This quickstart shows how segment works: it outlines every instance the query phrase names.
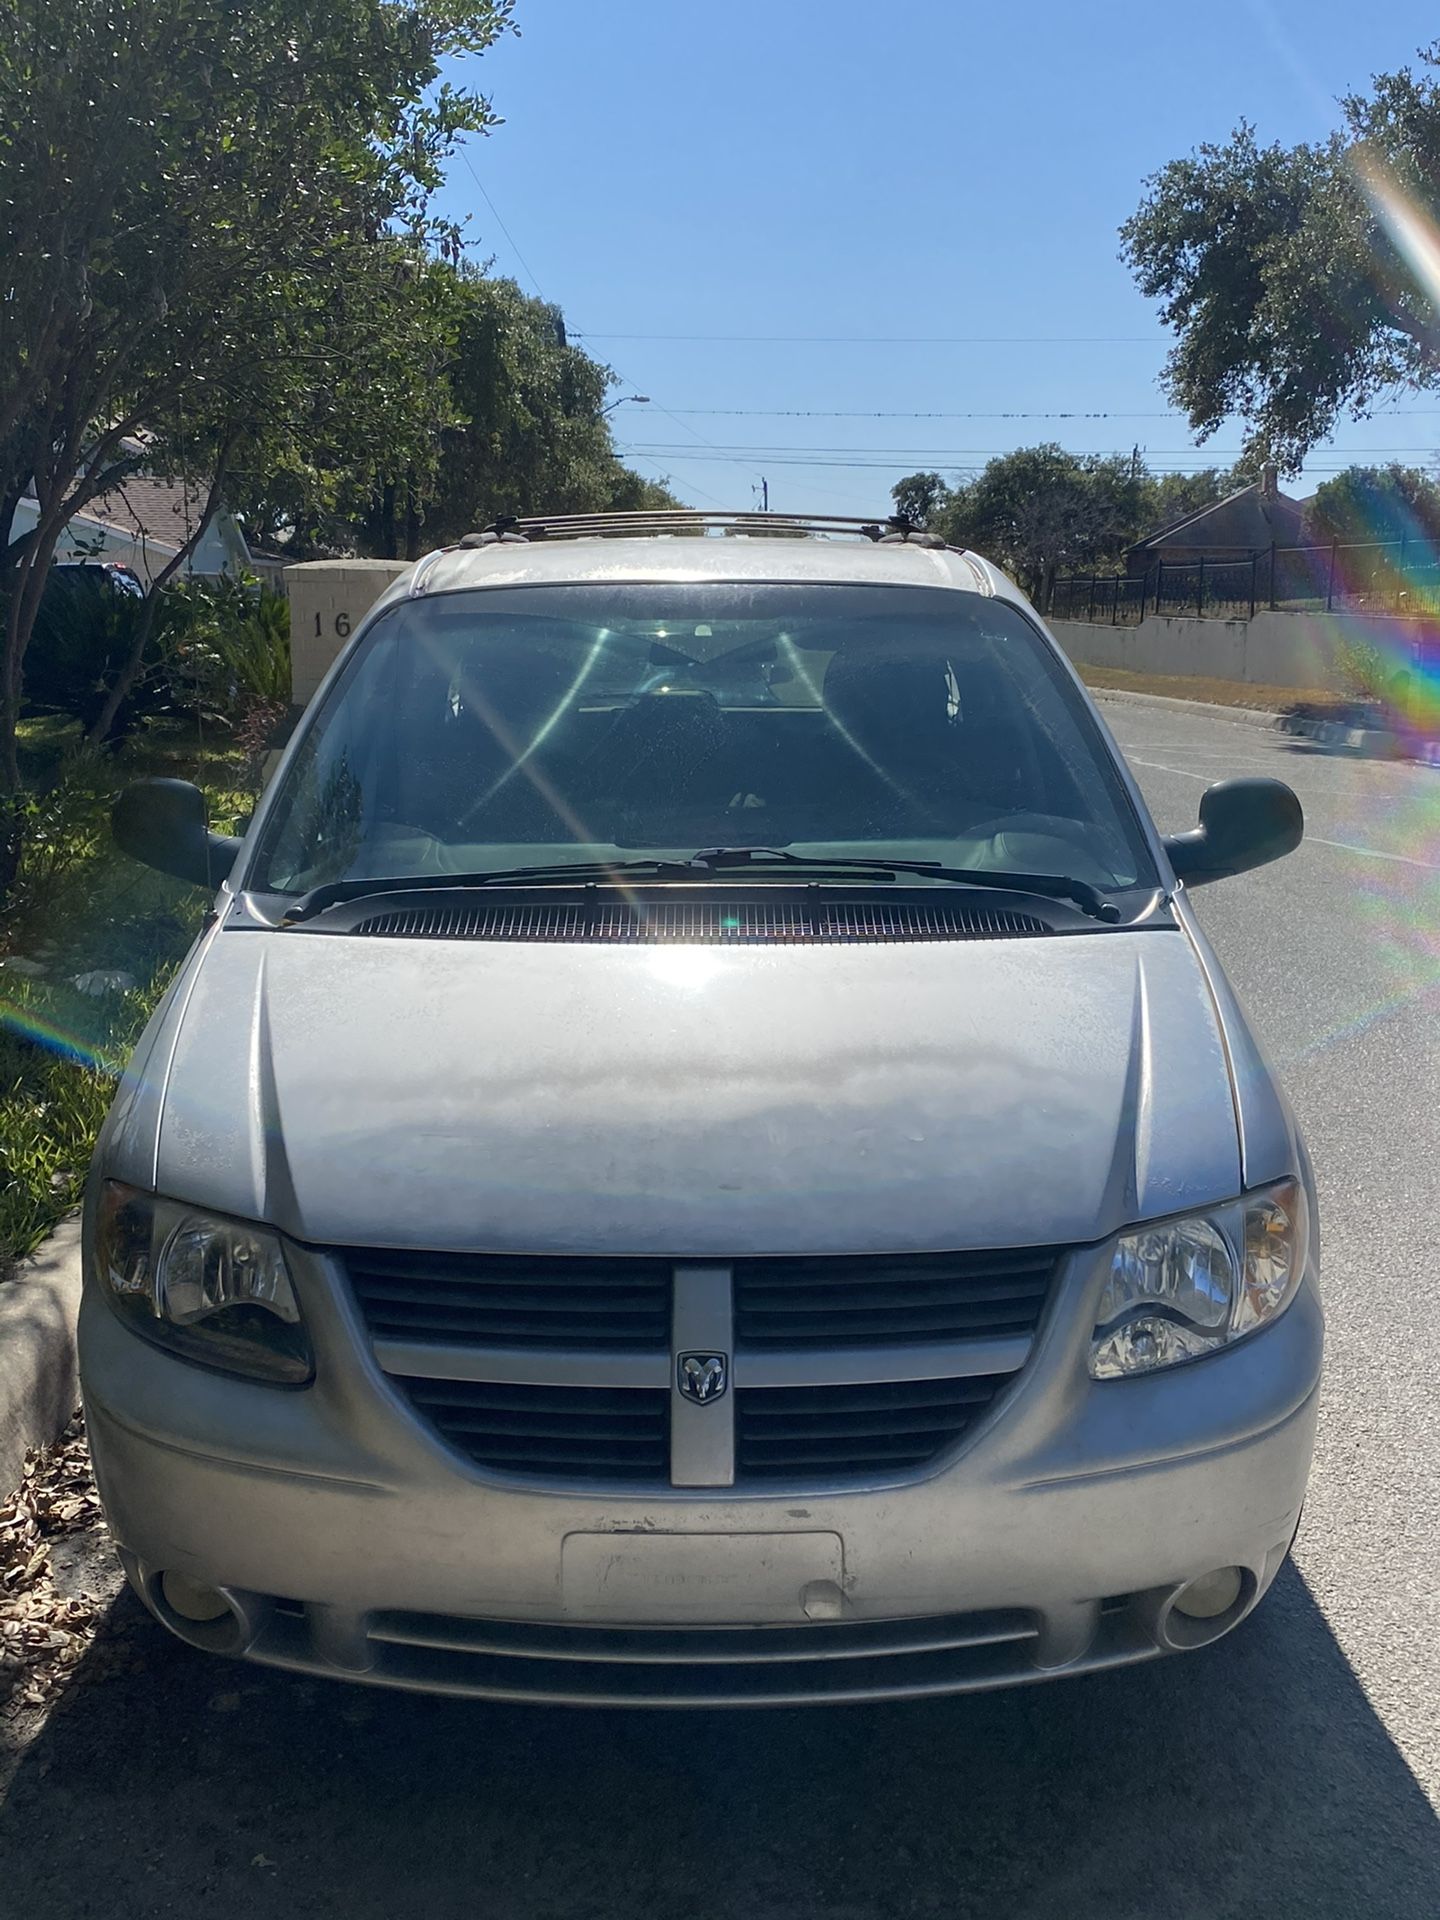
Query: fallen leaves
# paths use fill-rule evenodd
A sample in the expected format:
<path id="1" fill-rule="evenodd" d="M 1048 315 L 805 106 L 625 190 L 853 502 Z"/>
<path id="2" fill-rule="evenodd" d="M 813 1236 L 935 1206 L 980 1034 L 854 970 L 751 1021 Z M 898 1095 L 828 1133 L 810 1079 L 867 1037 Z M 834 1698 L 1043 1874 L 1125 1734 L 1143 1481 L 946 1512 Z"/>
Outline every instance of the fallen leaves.
<path id="1" fill-rule="evenodd" d="M 0 1506 L 0 1716 L 9 1717 L 46 1704 L 60 1692 L 89 1647 L 113 1596 L 109 1593 L 66 1593 L 58 1583 L 51 1552 L 61 1538 L 104 1525 L 90 1467 L 81 1415 L 77 1414 L 57 1445 L 30 1454 L 19 1490 Z"/>

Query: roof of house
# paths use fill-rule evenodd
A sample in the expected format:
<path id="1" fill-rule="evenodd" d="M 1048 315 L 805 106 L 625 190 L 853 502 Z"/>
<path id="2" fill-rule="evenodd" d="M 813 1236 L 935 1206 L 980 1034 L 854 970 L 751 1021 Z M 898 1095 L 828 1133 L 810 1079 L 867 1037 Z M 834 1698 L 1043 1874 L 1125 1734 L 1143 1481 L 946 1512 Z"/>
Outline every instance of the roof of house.
<path id="1" fill-rule="evenodd" d="M 108 493 L 97 497 L 84 508 L 82 517 L 101 522 L 143 542 L 178 550 L 194 529 L 205 509 L 206 491 L 195 484 L 136 473 Z"/>
<path id="2" fill-rule="evenodd" d="M 1303 503 L 1279 491 L 1268 493 L 1262 482 L 1254 482 L 1207 506 L 1185 514 L 1135 541 L 1126 552 L 1167 544 L 1191 546 L 1213 544 L 1219 549 L 1249 552 L 1267 548 L 1273 542 L 1285 544 L 1298 540 L 1304 513 Z M 1211 523 L 1226 537 L 1211 544 L 1204 538 L 1205 523 Z"/>

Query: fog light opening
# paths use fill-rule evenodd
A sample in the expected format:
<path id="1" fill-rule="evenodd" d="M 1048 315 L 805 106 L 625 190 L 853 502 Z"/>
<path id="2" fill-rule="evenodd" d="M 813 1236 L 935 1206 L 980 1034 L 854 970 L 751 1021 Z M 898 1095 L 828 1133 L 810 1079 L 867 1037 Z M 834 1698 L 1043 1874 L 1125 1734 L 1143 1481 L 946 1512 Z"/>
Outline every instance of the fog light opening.
<path id="1" fill-rule="evenodd" d="M 1188 1619 L 1204 1622 L 1212 1621 L 1229 1612 L 1240 1598 L 1244 1590 L 1244 1573 L 1239 1567 L 1227 1567 L 1199 1577 L 1180 1589 L 1172 1603 L 1175 1610 Z"/>
<path id="2" fill-rule="evenodd" d="M 194 1580 L 189 1575 L 167 1570 L 160 1577 L 160 1590 L 168 1608 L 185 1621 L 196 1624 L 208 1624 L 226 1617 L 231 1611 L 229 1603 L 219 1591 Z"/>
<path id="3" fill-rule="evenodd" d="M 232 1655 L 245 1654 L 259 1635 L 271 1604 L 263 1596 L 247 1594 L 224 1587 L 216 1587 L 177 1570 L 169 1569 L 147 1574 L 144 1587 L 151 1608 L 171 1631 L 190 1645 L 206 1651 Z"/>
<path id="4" fill-rule="evenodd" d="M 1161 1644 L 1178 1651 L 1204 1647 L 1230 1630 L 1249 1609 L 1257 1590 L 1256 1576 L 1247 1568 L 1230 1565 L 1196 1577 L 1174 1590 L 1160 1610 L 1156 1634 Z"/>

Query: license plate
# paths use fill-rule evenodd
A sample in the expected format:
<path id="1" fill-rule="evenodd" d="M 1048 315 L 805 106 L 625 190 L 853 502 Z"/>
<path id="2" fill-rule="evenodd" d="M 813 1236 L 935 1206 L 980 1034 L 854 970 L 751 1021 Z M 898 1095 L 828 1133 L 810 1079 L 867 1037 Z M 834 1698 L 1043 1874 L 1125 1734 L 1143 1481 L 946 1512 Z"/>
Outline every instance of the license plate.
<path id="1" fill-rule="evenodd" d="M 841 1537 L 833 1533 L 678 1534 L 609 1532 L 569 1534 L 562 1545 L 562 1592 L 565 1611 L 576 1619 L 625 1621 L 630 1623 L 761 1624 L 804 1621 L 839 1604 L 843 1590 L 844 1560 Z"/>

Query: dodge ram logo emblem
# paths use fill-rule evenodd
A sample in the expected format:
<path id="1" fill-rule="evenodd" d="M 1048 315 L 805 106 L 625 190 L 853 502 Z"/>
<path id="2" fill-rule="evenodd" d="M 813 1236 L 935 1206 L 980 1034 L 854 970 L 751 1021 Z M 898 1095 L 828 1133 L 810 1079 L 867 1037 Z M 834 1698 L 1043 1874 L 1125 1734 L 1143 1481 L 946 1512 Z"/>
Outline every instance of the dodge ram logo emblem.
<path id="1" fill-rule="evenodd" d="M 723 1355 L 696 1353 L 684 1353 L 677 1356 L 677 1381 L 680 1394 L 698 1404 L 708 1404 L 719 1399 L 725 1393 L 728 1382 L 727 1356 Z"/>

